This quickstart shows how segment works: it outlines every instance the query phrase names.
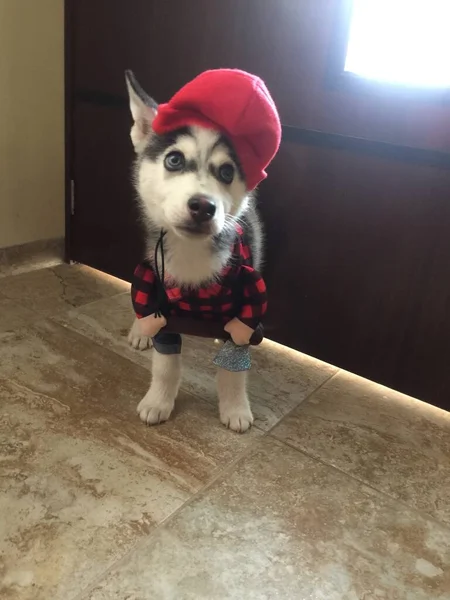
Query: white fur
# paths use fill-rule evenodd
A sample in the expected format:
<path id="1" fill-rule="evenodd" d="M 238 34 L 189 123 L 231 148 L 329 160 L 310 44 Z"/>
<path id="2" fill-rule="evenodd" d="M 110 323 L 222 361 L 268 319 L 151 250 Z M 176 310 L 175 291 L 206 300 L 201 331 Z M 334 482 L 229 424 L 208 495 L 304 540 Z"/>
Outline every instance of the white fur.
<path id="1" fill-rule="evenodd" d="M 232 372 L 219 368 L 217 374 L 217 387 L 219 399 L 219 409 L 221 422 L 227 427 L 238 432 L 243 433 L 249 429 L 253 423 L 253 416 L 251 411 L 246 389 L 246 372 Z"/>
<path id="2" fill-rule="evenodd" d="M 190 222 L 191 217 L 188 208 L 188 200 L 194 195 L 205 194 L 212 198 L 216 205 L 216 213 L 211 223 L 211 236 L 220 233 L 225 226 L 226 216 L 238 216 L 247 205 L 248 200 L 244 183 L 236 176 L 231 186 L 222 185 L 208 170 L 211 165 L 217 167 L 231 160 L 220 146 L 210 153 L 219 136 L 217 132 L 196 127 L 191 129 L 195 137 L 182 137 L 161 156 L 155 162 L 143 156 L 136 176 L 136 186 L 144 213 L 152 224 L 167 231 L 167 245 L 179 256 L 174 256 L 172 262 L 167 264 L 167 271 L 181 283 L 191 285 L 199 284 L 220 271 L 230 255 L 222 257 L 218 264 L 218 254 L 212 255 L 210 237 L 195 239 L 186 236 L 179 228 Z M 163 164 L 165 156 L 173 150 L 181 151 L 188 161 L 195 160 L 199 166 L 198 172 L 178 173 L 167 173 Z M 199 271 L 198 275 L 183 267 L 187 255 L 191 260 L 191 269 L 194 264 Z M 168 252 L 168 261 L 173 256 Z"/>
<path id="3" fill-rule="evenodd" d="M 181 238 L 168 231 L 165 243 L 170 249 L 170 253 L 166 253 L 166 272 L 177 282 L 187 286 L 195 286 L 212 279 L 216 273 L 220 273 L 224 265 L 230 256 L 230 252 L 218 254 L 212 253 L 209 240 L 192 240 L 188 238 Z"/>
<path id="4" fill-rule="evenodd" d="M 143 101 L 128 82 L 131 112 L 134 120 L 131 137 L 138 157 L 134 183 L 139 195 L 142 211 L 150 231 L 163 229 L 167 232 L 164 239 L 166 271 L 179 285 L 197 286 L 210 280 L 219 274 L 229 259 L 231 248 L 217 251 L 212 242 L 212 236 L 217 235 L 229 226 L 230 217 L 238 217 L 247 208 L 249 200 L 244 182 L 237 175 L 229 186 L 220 183 L 211 172 L 211 166 L 218 168 L 223 164 L 233 162 L 226 148 L 219 144 L 212 150 L 219 137 L 219 132 L 198 127 L 191 128 L 193 136 L 180 136 L 176 143 L 155 159 L 146 156 L 145 150 L 153 135 L 151 126 L 156 110 Z M 181 355 L 160 355 L 154 349 L 153 354 L 152 383 L 149 390 L 137 407 L 140 419 L 151 426 L 169 419 L 179 389 L 181 373 Z M 217 380 L 221 423 L 235 431 L 244 432 L 251 426 L 253 419 L 246 391 L 246 373 L 232 373 L 219 369 Z M 211 223 L 209 235 L 193 236 L 185 233 L 182 228 L 191 218 L 188 208 L 188 200 L 196 194 L 204 194 L 213 199 L 216 205 L 216 212 Z M 173 173 L 164 168 L 164 157 L 173 150 L 182 152 L 187 161 L 196 161 L 198 168 L 196 172 Z M 137 319 L 130 330 L 129 341 L 134 348 L 145 349 L 151 345 L 150 339 L 142 334 Z M 154 242 L 149 247 L 149 259 L 153 259 Z"/>
<path id="5" fill-rule="evenodd" d="M 152 380 L 150 388 L 138 405 L 137 410 L 141 420 L 149 425 L 159 424 L 168 420 L 174 408 L 175 400 L 179 390 L 181 375 L 181 355 L 166 355 L 158 353 L 154 349 L 153 353 L 152 372 Z"/>

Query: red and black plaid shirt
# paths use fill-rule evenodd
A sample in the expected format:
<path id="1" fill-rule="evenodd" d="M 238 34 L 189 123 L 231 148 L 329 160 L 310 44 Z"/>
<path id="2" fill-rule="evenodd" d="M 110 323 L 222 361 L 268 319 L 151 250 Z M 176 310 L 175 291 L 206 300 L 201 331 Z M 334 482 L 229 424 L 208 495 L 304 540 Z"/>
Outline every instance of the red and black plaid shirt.
<path id="1" fill-rule="evenodd" d="M 241 226 L 236 227 L 237 236 L 228 265 L 224 268 L 218 281 L 211 283 L 207 287 L 183 289 L 179 287 L 167 276 L 165 280 L 166 305 L 162 312 L 166 318 L 173 316 L 185 316 L 196 319 L 202 319 L 225 323 L 236 317 L 251 328 L 256 329 L 267 309 L 267 296 L 265 283 L 261 275 L 254 269 L 251 251 Z M 136 267 L 132 289 L 132 297 L 134 309 L 138 318 L 149 316 L 161 308 L 157 303 L 157 289 L 158 281 L 152 266 L 147 261 Z"/>

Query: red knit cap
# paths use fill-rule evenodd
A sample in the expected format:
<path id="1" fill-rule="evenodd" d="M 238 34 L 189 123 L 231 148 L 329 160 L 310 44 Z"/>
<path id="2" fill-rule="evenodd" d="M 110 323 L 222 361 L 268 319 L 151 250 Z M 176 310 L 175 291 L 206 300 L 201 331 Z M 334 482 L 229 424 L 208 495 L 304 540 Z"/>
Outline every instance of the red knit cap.
<path id="1" fill-rule="evenodd" d="M 268 175 L 264 172 L 279 148 L 281 137 L 281 126 L 277 109 L 264 82 L 258 77 L 239 70 L 227 69 L 205 71 L 179 90 L 168 103 L 159 105 L 157 115 L 153 122 L 153 129 L 158 134 L 164 134 L 184 126 L 197 125 L 222 131 L 231 141 L 239 158 L 246 177 L 248 190 L 252 190 Z"/>

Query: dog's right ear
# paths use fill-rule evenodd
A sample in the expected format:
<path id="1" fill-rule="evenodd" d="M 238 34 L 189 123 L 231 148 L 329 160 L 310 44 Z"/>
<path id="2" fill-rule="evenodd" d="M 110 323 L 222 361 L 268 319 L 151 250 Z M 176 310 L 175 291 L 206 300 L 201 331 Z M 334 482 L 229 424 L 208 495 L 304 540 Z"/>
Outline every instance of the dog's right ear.
<path id="1" fill-rule="evenodd" d="M 136 153 L 144 149 L 145 143 L 149 136 L 153 120 L 157 113 L 157 103 L 151 97 L 147 95 L 138 82 L 132 71 L 126 70 L 125 74 L 130 104 L 130 108 L 134 121 L 130 134 Z"/>

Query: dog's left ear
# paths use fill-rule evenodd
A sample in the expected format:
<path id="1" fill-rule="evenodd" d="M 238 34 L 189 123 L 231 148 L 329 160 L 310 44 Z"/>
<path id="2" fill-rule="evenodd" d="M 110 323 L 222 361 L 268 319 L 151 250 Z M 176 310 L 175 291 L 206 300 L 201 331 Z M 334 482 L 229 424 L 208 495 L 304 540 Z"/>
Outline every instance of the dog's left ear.
<path id="1" fill-rule="evenodd" d="M 151 97 L 147 95 L 138 82 L 132 71 L 128 70 L 125 74 L 130 103 L 130 108 L 134 121 L 130 134 L 136 152 L 143 150 L 146 141 L 150 133 L 153 120 L 157 113 L 157 103 Z"/>

